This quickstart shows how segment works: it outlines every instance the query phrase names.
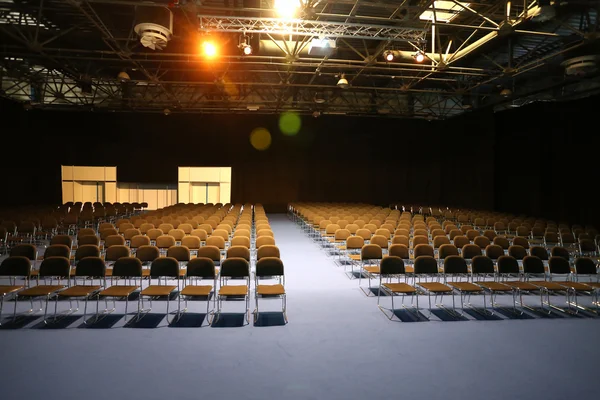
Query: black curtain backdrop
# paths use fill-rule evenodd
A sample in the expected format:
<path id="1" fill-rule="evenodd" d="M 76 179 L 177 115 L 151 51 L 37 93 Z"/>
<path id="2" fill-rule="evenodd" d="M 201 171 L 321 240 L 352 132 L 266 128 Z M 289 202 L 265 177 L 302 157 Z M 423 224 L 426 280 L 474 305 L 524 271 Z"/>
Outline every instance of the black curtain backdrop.
<path id="1" fill-rule="evenodd" d="M 177 184 L 177 166 L 232 166 L 232 202 L 262 202 L 269 211 L 282 211 L 289 201 L 360 201 L 383 205 L 394 203 L 420 203 L 492 209 L 578 221 L 598 221 L 593 193 L 596 141 L 594 134 L 594 114 L 600 105 L 597 97 L 573 103 L 542 103 L 494 114 L 491 110 L 474 112 L 444 122 L 375 118 L 358 118 L 338 116 L 302 117 L 302 127 L 296 136 L 286 136 L 280 132 L 277 116 L 225 115 L 185 115 L 28 111 L 13 103 L 0 102 L 4 156 L 1 171 L 4 182 L 0 205 L 57 203 L 61 202 L 60 165 L 116 165 L 119 182 L 162 183 Z M 259 151 L 250 146 L 250 132 L 257 127 L 267 128 L 272 133 L 272 145 L 265 151 Z"/>

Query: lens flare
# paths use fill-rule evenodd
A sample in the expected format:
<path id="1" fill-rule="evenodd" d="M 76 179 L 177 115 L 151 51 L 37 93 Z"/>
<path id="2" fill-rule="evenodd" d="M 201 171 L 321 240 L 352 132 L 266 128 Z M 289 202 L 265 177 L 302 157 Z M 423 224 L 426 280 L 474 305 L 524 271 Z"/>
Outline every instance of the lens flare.
<path id="1" fill-rule="evenodd" d="M 214 43 L 209 41 L 206 41 L 202 43 L 202 49 L 203 55 L 209 58 L 211 58 L 215 57 L 217 53 L 217 49 L 215 44 Z"/>
<path id="2" fill-rule="evenodd" d="M 297 134 L 301 127 L 301 119 L 299 115 L 294 112 L 285 112 L 280 115 L 279 122 L 279 127 L 282 133 L 286 135 L 292 136 Z"/>
<path id="3" fill-rule="evenodd" d="M 271 135 L 269 131 L 265 128 L 260 127 L 253 130 L 250 135 L 250 142 L 253 147 L 258 150 L 261 151 L 267 150 L 271 144 Z"/>

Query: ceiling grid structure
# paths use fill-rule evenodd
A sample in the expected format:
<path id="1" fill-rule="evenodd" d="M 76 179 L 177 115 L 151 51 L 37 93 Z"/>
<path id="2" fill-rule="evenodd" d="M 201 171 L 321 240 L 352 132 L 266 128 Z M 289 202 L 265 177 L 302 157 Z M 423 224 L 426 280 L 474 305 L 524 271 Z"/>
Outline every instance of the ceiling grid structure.
<path id="1" fill-rule="evenodd" d="M 482 0 L 465 2 L 421 0 L 298 0 L 295 16 L 280 16 L 272 0 L 135 1 L 119 0 L 0 0 L 0 95 L 29 107 L 61 110 L 230 114 L 234 113 L 273 114 L 290 111 L 308 115 L 329 114 L 397 118 L 447 119 L 476 109 L 517 107 L 535 101 L 561 101 L 600 93 L 598 1 L 547 1 L 537 0 L 509 1 Z M 201 42 L 212 39 L 218 46 L 218 54 L 208 61 L 201 53 Z M 138 28 L 149 15 L 168 27 L 145 31 L 145 37 Z M 240 50 L 251 45 L 250 55 Z M 343 77 L 349 84 L 337 85 Z"/>

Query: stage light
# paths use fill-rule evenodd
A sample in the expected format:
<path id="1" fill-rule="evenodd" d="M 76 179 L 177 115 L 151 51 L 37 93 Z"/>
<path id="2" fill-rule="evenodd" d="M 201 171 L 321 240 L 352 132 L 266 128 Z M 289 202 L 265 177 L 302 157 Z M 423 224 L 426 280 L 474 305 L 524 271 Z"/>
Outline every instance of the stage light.
<path id="1" fill-rule="evenodd" d="M 211 58 L 215 57 L 217 53 L 217 49 L 215 44 L 210 41 L 206 41 L 202 43 L 202 51 L 204 56 L 210 58 Z"/>
<path id="2" fill-rule="evenodd" d="M 248 44 L 244 43 L 240 45 L 240 49 L 241 48 L 244 55 L 251 55 L 252 53 L 252 46 L 251 46 Z"/>
<path id="3" fill-rule="evenodd" d="M 389 51 L 384 52 L 385 61 L 390 62 L 394 60 L 394 56 L 393 52 L 388 50 Z"/>
<path id="4" fill-rule="evenodd" d="M 424 61 L 425 57 L 425 56 L 422 51 L 417 51 L 414 56 L 413 56 L 416 61 L 416 62 L 420 63 Z"/>
<path id="5" fill-rule="evenodd" d="M 300 7 L 300 0 L 275 0 L 274 7 L 280 17 L 285 18 L 294 18 L 297 12 Z"/>

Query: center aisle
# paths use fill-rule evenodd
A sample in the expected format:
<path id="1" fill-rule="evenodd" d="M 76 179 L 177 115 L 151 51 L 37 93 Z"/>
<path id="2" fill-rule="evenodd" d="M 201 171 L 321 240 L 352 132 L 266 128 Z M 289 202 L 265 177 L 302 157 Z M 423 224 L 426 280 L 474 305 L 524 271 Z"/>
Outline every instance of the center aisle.
<path id="1" fill-rule="evenodd" d="M 370 299 L 366 299 L 358 287 L 358 281 L 348 279 L 344 272 L 344 268 L 336 265 L 333 258 L 328 257 L 325 251 L 304 233 L 300 227 L 283 214 L 273 214 L 268 216 L 285 267 L 286 281 L 286 289 L 288 293 L 288 315 L 292 323 L 311 323 L 328 330 L 328 336 L 332 327 L 340 331 L 353 330 L 351 335 L 372 334 L 374 329 L 388 327 L 387 320 Z M 359 332 L 361 328 L 367 328 L 369 332 Z M 338 340 L 333 336 L 331 340 Z"/>

